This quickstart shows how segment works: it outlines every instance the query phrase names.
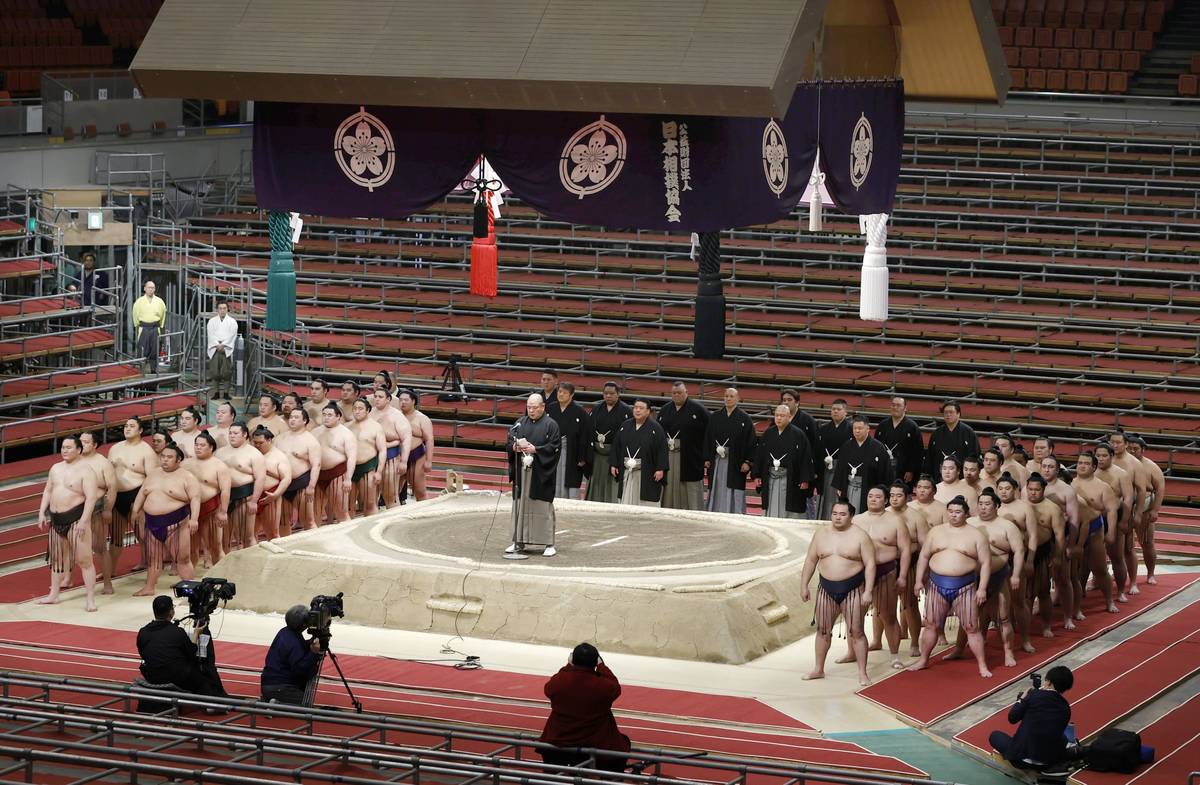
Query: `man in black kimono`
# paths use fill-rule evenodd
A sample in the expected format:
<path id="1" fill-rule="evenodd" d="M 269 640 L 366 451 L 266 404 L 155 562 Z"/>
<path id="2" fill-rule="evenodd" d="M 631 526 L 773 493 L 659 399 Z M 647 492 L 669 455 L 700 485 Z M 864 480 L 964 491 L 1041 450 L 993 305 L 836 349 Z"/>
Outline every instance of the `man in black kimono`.
<path id="1" fill-rule="evenodd" d="M 820 497 L 816 506 L 810 513 L 810 518 L 828 521 L 834 503 L 838 497 L 832 486 L 833 472 L 841 447 L 852 437 L 851 424 L 847 416 L 848 412 L 847 404 L 844 399 L 838 398 L 833 401 L 830 408 L 830 422 L 822 426 L 819 431 L 819 443 L 814 452 L 814 467 L 816 472 Z M 860 510 L 855 508 L 856 513 Z"/>
<path id="2" fill-rule="evenodd" d="M 870 488 L 880 485 L 889 486 L 892 478 L 887 450 L 880 442 L 870 436 L 870 426 L 866 416 L 856 415 L 852 421 L 852 438 L 845 442 L 840 448 L 832 475 L 832 485 L 839 498 L 849 501 L 856 513 L 866 510 L 866 495 Z"/>
<path id="3" fill-rule="evenodd" d="M 740 397 L 736 388 L 726 388 L 724 395 L 724 407 L 711 414 L 704 442 L 704 457 L 709 489 L 706 507 L 707 511 L 744 514 L 746 510 L 745 485 L 754 457 L 757 436 L 751 418 L 739 407 Z"/>
<path id="4" fill-rule="evenodd" d="M 806 513 L 805 492 L 810 488 L 813 477 L 812 457 L 808 439 L 802 431 L 793 425 L 791 411 L 786 404 L 781 403 L 775 408 L 773 424 L 769 425 L 758 442 L 753 474 L 757 480 L 764 505 L 764 516 L 776 518 L 804 519 Z"/>
<path id="5" fill-rule="evenodd" d="M 557 399 L 557 389 L 559 385 L 559 376 L 557 371 L 548 368 L 543 371 L 540 378 L 540 388 L 532 391 L 541 395 L 546 404 L 548 412 Z"/>
<path id="6" fill-rule="evenodd" d="M 959 404 L 955 401 L 946 401 L 942 406 L 943 422 L 932 433 L 925 456 L 925 472 L 937 477 L 943 461 L 949 457 L 955 457 L 960 462 L 969 456 L 977 455 L 981 452 L 978 438 L 974 430 L 960 419 L 961 415 Z"/>
<path id="7" fill-rule="evenodd" d="M 561 451 L 556 473 L 555 488 L 555 498 L 579 499 L 582 480 L 589 469 L 590 435 L 590 424 L 587 412 L 574 401 L 575 389 L 573 383 L 563 382 L 557 386 L 556 399 L 547 404 L 547 413 L 559 427 L 561 443 Z"/>
<path id="8" fill-rule="evenodd" d="M 527 416 L 523 417 L 510 429 L 507 439 L 507 451 L 509 458 L 509 475 L 513 485 L 512 520 L 512 544 L 505 550 L 507 554 L 522 553 L 527 545 L 543 546 L 543 556 L 554 556 L 555 515 L 553 507 L 556 470 L 560 455 L 561 439 L 557 424 L 545 414 L 545 404 L 539 392 L 527 398 Z"/>
<path id="9" fill-rule="evenodd" d="M 638 506 L 659 506 L 663 486 L 668 473 L 668 458 L 667 437 L 661 426 L 650 417 L 650 404 L 646 398 L 636 398 L 632 409 L 633 417 L 623 423 L 614 442 L 611 457 L 611 473 L 619 486 L 619 503 Z"/>
<path id="10" fill-rule="evenodd" d="M 820 427 L 816 420 L 807 412 L 799 407 L 799 394 L 796 390 L 788 388 L 781 392 L 780 402 L 788 406 L 791 416 L 790 424 L 798 428 L 807 438 L 814 469 L 814 475 L 809 487 L 800 492 L 805 504 L 804 518 L 815 519 L 819 503 L 817 496 L 820 487 L 818 467 L 823 456 L 820 446 Z"/>
<path id="11" fill-rule="evenodd" d="M 710 414 L 701 404 L 689 397 L 686 385 L 680 380 L 672 385 L 670 401 L 660 408 L 657 418 L 667 437 L 668 459 L 668 470 L 661 501 L 664 508 L 699 510 L 704 508 L 703 480 L 704 474 L 704 439 Z"/>
<path id="12" fill-rule="evenodd" d="M 893 476 L 902 480 L 911 487 L 920 476 L 924 459 L 924 446 L 919 428 L 914 420 L 906 415 L 906 400 L 900 396 L 893 396 L 891 400 L 891 414 L 876 426 L 874 437 L 884 445 L 888 452 Z"/>
<path id="13" fill-rule="evenodd" d="M 591 434 L 591 462 L 592 468 L 585 498 L 589 501 L 616 503 L 619 494 L 617 484 L 610 471 L 611 449 L 612 443 L 624 421 L 632 417 L 632 408 L 619 400 L 620 388 L 615 382 L 607 382 L 603 387 L 603 401 L 593 406 L 590 414 Z"/>

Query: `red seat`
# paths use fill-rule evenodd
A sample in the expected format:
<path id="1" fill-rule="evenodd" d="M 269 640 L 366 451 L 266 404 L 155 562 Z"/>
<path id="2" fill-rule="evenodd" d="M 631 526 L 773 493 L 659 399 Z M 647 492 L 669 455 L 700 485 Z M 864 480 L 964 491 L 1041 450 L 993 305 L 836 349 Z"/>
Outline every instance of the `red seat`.
<path id="1" fill-rule="evenodd" d="M 1108 74 L 1108 92 L 1118 94 L 1124 94 L 1128 89 L 1128 75 L 1123 71 L 1115 71 Z"/>
<path id="2" fill-rule="evenodd" d="M 1028 68 L 1037 68 L 1040 61 L 1040 50 L 1031 47 L 1021 49 L 1020 66 Z"/>
<path id="3" fill-rule="evenodd" d="M 1102 71 L 1088 71 L 1087 92 L 1092 93 L 1103 93 L 1107 91 L 1107 74 Z"/>
<path id="4" fill-rule="evenodd" d="M 1093 36 L 1092 30 L 1088 29 L 1077 29 L 1074 33 L 1074 47 L 1078 49 L 1088 49 L 1092 48 Z"/>
<path id="5" fill-rule="evenodd" d="M 1074 38 L 1073 31 L 1065 28 L 1060 28 L 1055 30 L 1054 35 L 1054 46 L 1060 48 L 1073 48 L 1074 44 Z"/>
<path id="6" fill-rule="evenodd" d="M 1013 47 L 1005 47 L 1004 52 L 1006 63 L 1010 69 L 1020 66 L 1020 50 Z"/>
<path id="7" fill-rule="evenodd" d="M 1034 32 L 1032 27 L 1020 27 L 1015 29 L 1015 45 L 1019 47 L 1030 47 L 1034 45 Z"/>
<path id="8" fill-rule="evenodd" d="M 1043 20 L 1043 24 L 1056 29 L 1063 24 L 1066 5 L 1065 0 L 1048 0 Z"/>
<path id="9" fill-rule="evenodd" d="M 1059 68 L 1059 50 L 1052 48 L 1045 48 L 1040 50 L 1040 65 L 1042 68 L 1053 69 Z"/>
<path id="10" fill-rule="evenodd" d="M 1084 92 L 1086 88 L 1086 72 L 1079 70 L 1071 70 L 1067 72 L 1067 90 L 1073 92 Z"/>
<path id="11" fill-rule="evenodd" d="M 1101 52 L 1100 65 L 1101 70 L 1110 71 L 1116 71 L 1121 69 L 1121 58 L 1119 52 L 1111 50 Z"/>
<path id="12" fill-rule="evenodd" d="M 1141 53 L 1136 51 L 1123 51 L 1121 54 L 1121 65 L 1120 67 L 1122 71 L 1133 72 L 1140 70 L 1141 60 Z"/>
<path id="13" fill-rule="evenodd" d="M 1008 47 L 1014 45 L 1015 35 L 1015 29 L 1008 26 L 1002 26 L 998 28 L 999 39 L 1002 46 Z"/>
<path id="14" fill-rule="evenodd" d="M 1010 73 L 1012 82 L 1011 87 L 1012 90 L 1024 90 L 1026 87 L 1026 71 L 1022 68 L 1011 68 Z"/>
<path id="15" fill-rule="evenodd" d="M 1038 68 L 1037 69 L 1029 69 L 1027 72 L 1027 85 L 1030 90 L 1046 90 L 1046 70 Z"/>
<path id="16" fill-rule="evenodd" d="M 1197 74 L 1200 74 L 1200 54 L 1192 56 L 1190 72 Z"/>
<path id="17" fill-rule="evenodd" d="M 1060 50 L 1060 67 L 1067 69 L 1079 68 L 1080 62 L 1080 50 L 1069 48 Z"/>
<path id="18" fill-rule="evenodd" d="M 1040 48 L 1046 48 L 1054 46 L 1054 32 L 1048 28 L 1042 27 L 1037 27 L 1034 31 L 1034 45 Z"/>
<path id="19" fill-rule="evenodd" d="M 1093 48 L 1100 49 L 1111 49 L 1113 45 L 1113 31 L 1110 29 L 1101 29 L 1093 31 Z"/>
<path id="20" fill-rule="evenodd" d="M 1141 52 L 1150 51 L 1153 47 L 1153 32 L 1146 30 L 1137 30 L 1134 35 L 1134 44 L 1133 48 Z"/>
<path id="21" fill-rule="evenodd" d="M 1113 48 L 1120 50 L 1132 50 L 1134 47 L 1133 29 L 1127 29 L 1114 31 Z"/>
<path id="22" fill-rule="evenodd" d="M 1047 71 L 1046 84 L 1049 91 L 1061 92 L 1065 90 L 1066 82 L 1066 72 L 1058 69 L 1052 69 Z"/>
<path id="23" fill-rule="evenodd" d="M 1200 78 L 1195 74 L 1181 74 L 1179 78 L 1178 91 L 1180 96 L 1193 97 L 1200 95 Z"/>

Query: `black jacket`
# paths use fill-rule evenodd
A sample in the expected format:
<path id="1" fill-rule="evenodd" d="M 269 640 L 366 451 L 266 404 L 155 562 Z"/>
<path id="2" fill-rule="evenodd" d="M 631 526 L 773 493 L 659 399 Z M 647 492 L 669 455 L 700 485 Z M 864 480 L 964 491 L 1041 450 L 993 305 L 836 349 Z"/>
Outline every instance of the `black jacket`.
<path id="1" fill-rule="evenodd" d="M 182 687 L 188 687 L 175 680 L 182 674 L 190 674 L 197 669 L 196 648 L 185 631 L 170 621 L 156 619 L 148 624 L 139 631 L 137 637 L 137 648 L 142 659 L 141 672 L 147 681 L 157 684 L 175 683 Z"/>
<path id="2" fill-rule="evenodd" d="M 303 638 L 300 632 L 284 627 L 277 634 L 268 651 L 260 680 L 262 686 L 288 684 L 303 690 L 322 662 L 321 656 L 311 650 L 309 642 Z"/>
<path id="3" fill-rule="evenodd" d="M 1012 724 L 1020 724 L 1014 735 L 1008 754 L 1009 761 L 1015 763 L 1027 758 L 1044 763 L 1057 763 L 1065 757 L 1066 740 L 1064 732 L 1071 719 L 1071 709 L 1065 698 L 1055 690 L 1031 690 L 1009 710 L 1008 721 Z"/>

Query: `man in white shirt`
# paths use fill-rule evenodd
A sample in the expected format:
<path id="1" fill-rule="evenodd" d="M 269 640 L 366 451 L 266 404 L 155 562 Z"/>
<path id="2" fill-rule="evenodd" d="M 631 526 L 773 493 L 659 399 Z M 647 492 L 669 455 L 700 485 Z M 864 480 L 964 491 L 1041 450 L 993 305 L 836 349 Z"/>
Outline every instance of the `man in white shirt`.
<path id="1" fill-rule="evenodd" d="M 218 400 L 227 399 L 231 396 L 232 380 L 232 357 L 238 330 L 237 322 L 228 315 L 228 305 L 224 300 L 217 303 L 217 315 L 207 322 L 207 336 L 208 374 L 213 387 L 212 392 L 213 398 Z"/>

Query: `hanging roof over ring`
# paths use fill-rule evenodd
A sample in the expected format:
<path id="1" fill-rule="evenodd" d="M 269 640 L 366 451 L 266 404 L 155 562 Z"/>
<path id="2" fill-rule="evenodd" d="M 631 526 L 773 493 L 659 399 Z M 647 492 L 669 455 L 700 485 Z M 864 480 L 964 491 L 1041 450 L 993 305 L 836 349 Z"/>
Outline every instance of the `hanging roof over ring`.
<path id="1" fill-rule="evenodd" d="M 1009 79 L 987 0 L 509 0 L 165 0 L 130 69 L 145 95 L 349 104 L 648 113 L 654 112 L 763 117 L 783 115 L 798 81 L 808 79 L 903 77 L 908 97 L 1002 101 Z"/>

